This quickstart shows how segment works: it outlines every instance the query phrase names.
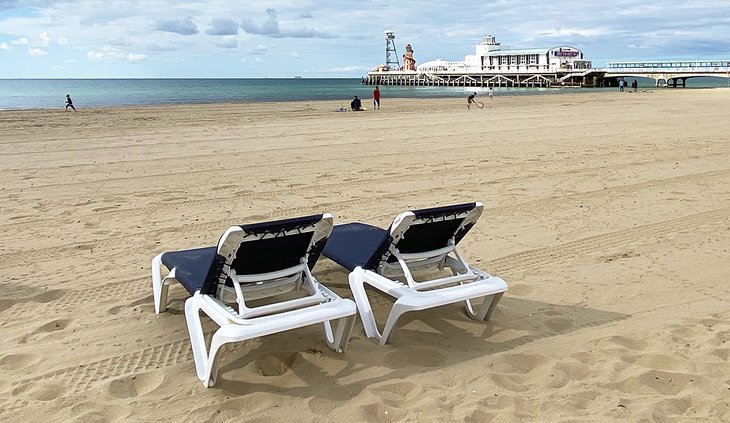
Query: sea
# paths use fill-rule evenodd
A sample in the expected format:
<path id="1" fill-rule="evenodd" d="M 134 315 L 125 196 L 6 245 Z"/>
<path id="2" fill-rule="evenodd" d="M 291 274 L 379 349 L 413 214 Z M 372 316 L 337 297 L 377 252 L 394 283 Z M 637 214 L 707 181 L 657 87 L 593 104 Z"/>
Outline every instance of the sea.
<path id="1" fill-rule="evenodd" d="M 367 99 L 371 98 L 373 86 L 361 85 L 361 78 L 296 78 L 284 79 L 264 78 L 258 79 L 241 79 L 0 79 L 0 110 L 64 108 L 67 93 L 71 96 L 77 108 L 129 107 L 133 106 L 219 103 L 309 101 L 314 100 L 332 101 L 334 107 L 347 106 L 354 95 Z M 487 88 L 460 87 L 380 86 L 384 102 L 389 98 L 435 98 L 464 97 L 473 91 L 485 92 Z M 508 95 L 540 95 L 609 90 L 617 90 L 617 88 L 521 88 L 495 87 L 495 96 Z M 694 78 L 687 81 L 687 88 L 729 87 L 730 80 L 723 78 Z M 638 78 L 640 89 L 654 89 L 654 80 Z"/>

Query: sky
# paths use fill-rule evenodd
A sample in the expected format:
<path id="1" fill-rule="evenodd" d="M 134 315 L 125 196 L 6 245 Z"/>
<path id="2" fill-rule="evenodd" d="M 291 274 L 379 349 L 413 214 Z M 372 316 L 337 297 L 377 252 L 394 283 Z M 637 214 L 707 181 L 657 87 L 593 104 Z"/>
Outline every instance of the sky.
<path id="1" fill-rule="evenodd" d="M 359 77 L 385 61 L 384 30 L 395 31 L 397 54 L 402 55 L 406 43 L 412 44 L 417 64 L 436 59 L 463 60 L 487 34 L 495 35 L 503 47 L 524 48 L 577 47 L 597 68 L 611 61 L 635 60 L 706 59 L 730 60 L 730 0 L 611 1 L 607 2 L 544 0 L 419 1 L 245 0 L 135 0 L 0 0 L 0 78 L 224 78 Z"/>

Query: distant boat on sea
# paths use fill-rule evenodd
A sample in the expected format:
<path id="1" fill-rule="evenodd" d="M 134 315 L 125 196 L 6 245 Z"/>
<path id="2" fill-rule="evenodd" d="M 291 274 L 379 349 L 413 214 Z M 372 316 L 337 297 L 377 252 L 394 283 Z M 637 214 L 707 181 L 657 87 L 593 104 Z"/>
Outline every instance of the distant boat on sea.
<path id="1" fill-rule="evenodd" d="M 293 78 L 295 79 L 302 79 L 302 77 L 298 75 Z"/>

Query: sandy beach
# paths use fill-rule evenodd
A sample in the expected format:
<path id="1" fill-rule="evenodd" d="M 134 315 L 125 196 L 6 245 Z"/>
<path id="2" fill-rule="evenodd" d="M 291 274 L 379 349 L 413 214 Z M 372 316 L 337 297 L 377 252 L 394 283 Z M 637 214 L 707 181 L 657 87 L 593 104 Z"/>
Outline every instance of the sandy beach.
<path id="1" fill-rule="evenodd" d="M 612 92 L 482 98 L 486 108 L 466 110 L 466 99 L 391 99 L 384 88 L 381 111 L 336 113 L 339 102 L 260 103 L 104 109 L 0 111 L 0 421 L 152 422 L 156 421 L 335 422 L 641 422 L 730 421 L 730 150 L 730 89 L 653 89 L 635 93 Z M 347 352 L 341 355 L 327 349 L 317 325 L 225 347 L 217 386 L 206 390 L 196 377 L 182 308 L 188 293 L 180 286 L 171 288 L 167 313 L 154 315 L 149 261 L 160 252 L 215 244 L 227 226 L 325 212 L 333 213 L 336 224 L 360 220 L 385 227 L 400 210 L 482 200 L 486 211 L 459 249 L 471 263 L 506 280 L 510 287 L 489 323 L 470 321 L 459 304 L 406 315 L 388 345 L 380 348 L 366 338 L 358 318 Z M 350 298 L 346 272 L 323 257 L 314 270 L 315 277 L 341 295 Z M 389 302 L 376 301 L 376 313 L 387 313 Z"/>

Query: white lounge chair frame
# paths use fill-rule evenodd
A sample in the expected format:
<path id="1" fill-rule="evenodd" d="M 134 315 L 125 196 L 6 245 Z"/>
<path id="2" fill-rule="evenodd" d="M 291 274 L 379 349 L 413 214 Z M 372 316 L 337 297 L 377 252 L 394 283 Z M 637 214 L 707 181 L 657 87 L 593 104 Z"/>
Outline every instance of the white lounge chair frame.
<path id="1" fill-rule="evenodd" d="M 256 234 L 250 234 L 237 225 L 228 229 L 220 239 L 217 250 L 217 254 L 225 258 L 216 295 L 206 295 L 198 291 L 185 301 L 185 315 L 198 377 L 206 387 L 212 387 L 216 382 L 219 364 L 219 351 L 224 344 L 242 341 L 318 323 L 323 323 L 326 345 L 337 352 L 345 352 L 354 323 L 356 310 L 355 303 L 339 296 L 319 283 L 311 273 L 308 265 L 309 255 L 303 256 L 299 265 L 273 272 L 256 274 L 238 275 L 232 266 L 241 243 L 288 235 L 284 232 Z M 169 286 L 177 282 L 173 268 L 165 278 L 161 277 L 162 253 L 152 260 L 153 289 L 156 312 L 164 311 Z M 294 289 L 303 289 L 308 295 L 292 299 L 254 307 L 246 302 L 254 299 L 271 298 Z M 307 230 L 314 231 L 310 247 L 329 235 L 332 228 L 332 215 L 324 213 L 322 221 Z M 212 319 L 220 328 L 214 332 L 208 350 L 200 316 L 200 310 Z M 225 286 L 226 276 L 230 277 L 233 287 Z M 228 305 L 224 301 L 236 302 L 237 310 Z M 332 323 L 335 319 L 338 324 L 333 331 Z M 305 232 L 296 229 L 291 234 Z"/>
<path id="2" fill-rule="evenodd" d="M 499 277 L 491 275 L 468 264 L 458 252 L 453 237 L 446 248 L 415 254 L 403 254 L 398 251 L 396 244 L 412 225 L 427 223 L 418 219 L 413 212 L 407 211 L 398 215 L 391 226 L 390 235 L 394 241 L 389 252 L 397 258 L 397 263 L 388 263 L 383 259 L 375 271 L 357 267 L 349 274 L 349 283 L 367 336 L 382 345 L 386 344 L 394 329 L 397 321 L 404 313 L 431 308 L 453 303 L 464 301 L 467 315 L 474 320 L 488 321 L 491 317 L 508 285 Z M 371 286 L 396 299 L 381 334 L 378 328 L 370 302 L 365 288 L 366 284 Z M 464 218 L 460 228 L 474 224 L 484 209 L 483 203 L 477 202 L 475 208 L 463 215 L 443 216 L 442 220 Z M 417 282 L 413 275 L 436 270 L 442 270 L 446 267 L 452 272 L 452 276 Z M 478 298 L 482 299 L 479 310 L 475 312 L 471 300 Z M 390 277 L 401 276 L 407 279 L 405 283 Z"/>

